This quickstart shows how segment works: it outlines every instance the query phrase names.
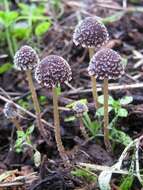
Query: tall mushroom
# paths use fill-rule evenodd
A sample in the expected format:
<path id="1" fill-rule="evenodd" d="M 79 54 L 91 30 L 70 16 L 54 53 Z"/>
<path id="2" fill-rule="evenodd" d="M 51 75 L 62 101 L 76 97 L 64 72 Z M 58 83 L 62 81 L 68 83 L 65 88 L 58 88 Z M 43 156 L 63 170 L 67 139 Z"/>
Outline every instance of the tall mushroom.
<path id="1" fill-rule="evenodd" d="M 31 92 L 34 105 L 35 113 L 36 111 L 37 120 L 37 124 L 39 131 L 46 142 L 47 142 L 46 137 L 43 126 L 41 120 L 41 115 L 40 106 L 38 100 L 37 95 L 33 82 L 32 75 L 32 71 L 39 62 L 39 60 L 38 56 L 36 52 L 32 47 L 25 45 L 24 45 L 17 51 L 14 57 L 14 62 L 15 66 L 18 70 L 25 71 L 27 76 L 28 84 L 29 82 L 29 87 Z"/>
<path id="2" fill-rule="evenodd" d="M 64 160 L 68 160 L 64 147 L 62 143 L 60 129 L 60 123 L 58 107 L 58 97 L 56 87 L 59 85 L 57 84 L 62 84 L 71 80 L 71 75 L 72 75 L 70 66 L 69 65 L 66 60 L 65 61 L 62 57 L 55 55 L 50 55 L 46 57 L 41 61 L 41 62 L 36 68 L 35 73 L 35 77 L 38 83 L 46 87 L 53 92 L 53 101 L 54 117 L 54 121 L 55 139 L 57 144 L 57 148 L 59 152 L 62 159 Z"/>
<path id="3" fill-rule="evenodd" d="M 97 50 L 103 46 L 107 43 L 109 39 L 109 35 L 107 29 L 104 25 L 100 20 L 100 18 L 96 17 L 87 17 L 76 26 L 73 36 L 73 41 L 75 44 L 76 45 L 80 45 L 89 49 L 89 55 L 90 59 L 91 59 L 94 53 L 94 50 Z M 92 87 L 92 91 L 95 104 L 96 110 L 99 106 L 98 99 L 98 95 L 96 85 L 96 78 L 92 76 L 91 77 Z"/>
<path id="4" fill-rule="evenodd" d="M 96 79 L 103 80 L 104 82 L 104 87 L 103 85 L 104 91 L 103 89 L 104 93 L 104 142 L 107 149 L 108 150 L 110 151 L 111 150 L 111 146 L 109 140 L 109 131 L 108 126 L 109 122 L 108 109 L 108 80 L 110 79 L 114 79 L 114 80 L 119 78 L 124 74 L 124 70 L 122 65 L 121 63 L 122 59 L 120 55 L 116 52 L 113 50 L 108 48 L 104 48 L 104 49 L 99 50 L 92 58 L 89 65 L 88 69 L 89 75 L 95 77 Z"/>

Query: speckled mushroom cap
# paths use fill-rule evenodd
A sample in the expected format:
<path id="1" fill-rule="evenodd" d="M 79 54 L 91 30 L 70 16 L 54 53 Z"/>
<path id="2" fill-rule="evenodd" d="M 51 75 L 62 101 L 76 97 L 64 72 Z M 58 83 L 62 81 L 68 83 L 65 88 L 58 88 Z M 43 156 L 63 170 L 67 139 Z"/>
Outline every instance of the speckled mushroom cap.
<path id="1" fill-rule="evenodd" d="M 14 103 L 12 102 L 7 102 L 4 107 L 3 112 L 6 118 L 7 117 L 9 119 L 13 119 L 17 117 L 18 115 L 18 110 Z"/>
<path id="2" fill-rule="evenodd" d="M 89 47 L 87 48 L 93 47 L 98 48 L 104 45 L 109 39 L 109 35 L 107 30 L 103 23 L 102 23 L 98 17 L 87 17 L 76 26 L 73 36 L 73 41 L 75 44 L 76 45 L 81 45 L 83 47 Z"/>
<path id="3" fill-rule="evenodd" d="M 113 79 L 117 79 L 122 75 L 124 74 L 124 69 L 122 63 L 121 64 L 122 59 L 120 55 L 115 51 L 111 49 L 105 48 L 101 50 L 100 50 L 95 54 L 94 55 L 91 60 L 88 68 L 88 72 L 90 76 L 94 76 L 98 79 L 103 80 L 104 78 Z"/>
<path id="4" fill-rule="evenodd" d="M 21 47 L 16 53 L 14 57 L 14 61 L 15 67 L 19 70 L 26 70 L 30 69 L 30 70 L 34 68 L 37 63 L 38 65 L 39 60 L 38 56 L 36 52 L 32 47 L 25 45 Z"/>
<path id="5" fill-rule="evenodd" d="M 70 66 L 69 65 L 66 60 L 59 56 L 55 55 L 50 55 L 46 57 L 41 61 L 41 63 L 36 67 L 35 74 L 35 78 L 39 84 L 40 84 L 50 89 L 57 86 L 59 83 L 61 84 L 65 82 L 70 81 L 72 77 L 70 76 L 72 75 Z"/>
<path id="6" fill-rule="evenodd" d="M 85 112 L 88 112 L 88 108 L 86 104 L 80 102 L 76 102 L 74 106 L 73 105 L 73 110 L 75 114 L 76 117 L 82 117 Z"/>

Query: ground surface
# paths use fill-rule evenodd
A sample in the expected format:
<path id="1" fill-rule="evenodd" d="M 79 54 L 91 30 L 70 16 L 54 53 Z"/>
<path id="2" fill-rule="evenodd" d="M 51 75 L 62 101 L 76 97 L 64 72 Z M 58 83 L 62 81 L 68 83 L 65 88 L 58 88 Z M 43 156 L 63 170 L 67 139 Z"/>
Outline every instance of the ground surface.
<path id="1" fill-rule="evenodd" d="M 0 174 L 5 171 L 18 169 L 8 180 L 9 181 L 16 176 L 24 176 L 30 173 L 35 172 L 27 184 L 23 186 L 18 185 L 18 189 L 24 189 L 29 188 L 30 190 L 59 189 L 99 189 L 97 184 L 87 182 L 84 178 L 71 175 L 71 171 L 75 168 L 75 162 L 83 162 L 110 166 L 116 162 L 125 147 L 117 143 L 114 144 L 114 154 L 107 153 L 104 146 L 102 137 L 96 138 L 85 143 L 84 139 L 80 133 L 78 121 L 70 122 L 64 122 L 65 118 L 72 115 L 73 113 L 64 109 L 67 104 L 75 100 L 84 98 L 88 99 L 89 113 L 93 120 L 95 116 L 95 110 L 92 102 L 91 85 L 87 70 L 89 59 L 87 50 L 74 45 L 72 41 L 72 34 L 79 17 L 83 18 L 94 15 L 105 17 L 115 14 L 123 9 L 121 1 L 111 1 L 105 2 L 93 0 L 83 0 L 81 5 L 79 1 L 67 1 L 65 0 L 63 4 L 64 12 L 60 18 L 43 37 L 37 48 L 40 53 L 40 57 L 42 58 L 50 54 L 56 54 L 64 57 L 69 63 L 73 72 L 73 78 L 70 84 L 76 89 L 71 89 L 65 85 L 62 88 L 62 93 L 59 99 L 59 104 L 61 108 L 60 114 L 62 139 L 66 148 L 70 153 L 70 158 L 72 163 L 72 167 L 65 167 L 58 154 L 55 143 L 53 129 L 46 125 L 44 126 L 47 132 L 47 136 L 48 144 L 46 144 L 40 136 L 38 131 L 35 129 L 32 135 L 32 141 L 42 155 L 42 162 L 41 167 L 37 168 L 34 165 L 31 151 L 26 149 L 24 153 L 18 154 L 10 150 L 11 138 L 11 133 L 14 125 L 4 117 L 3 110 L 4 102 L 0 100 Z M 106 24 L 110 34 L 110 42 L 112 47 L 116 50 L 124 57 L 128 59 L 125 75 L 119 81 L 115 81 L 115 85 L 138 84 L 142 84 L 143 78 L 142 72 L 143 68 L 142 62 L 138 64 L 142 57 L 135 58 L 135 51 L 143 53 L 143 13 L 135 10 L 129 11 L 127 10 L 120 20 Z M 133 96 L 133 102 L 126 107 L 129 112 L 128 116 L 123 119 L 119 119 L 116 127 L 129 135 L 133 140 L 142 134 L 143 112 L 143 88 L 134 88 L 130 87 L 110 91 L 110 94 L 117 99 L 125 95 L 129 95 Z M 20 98 L 27 101 L 30 106 L 28 109 L 32 112 L 34 112 L 30 99 L 26 98 L 30 95 L 25 74 L 12 69 L 0 76 L 0 87 L 6 91 L 17 103 Z M 52 98 L 51 94 L 47 89 L 41 88 L 35 83 L 37 90 L 39 96 L 46 96 L 46 100 L 42 106 L 43 117 L 48 123 L 53 124 L 52 107 Z M 24 130 L 35 122 L 33 118 L 25 114 L 24 119 L 20 119 L 20 124 Z M 13 61 L 5 51 L 6 47 L 1 47 L 0 52 L 0 63 L 3 64 L 8 61 Z M 111 181 L 112 189 L 119 189 L 116 185 L 119 176 L 115 175 Z M 141 189 L 137 179 L 133 182 L 132 189 Z M 135 6 L 142 6 L 142 3 L 134 4 L 130 3 L 127 5 L 135 8 Z M 6 97 L 5 92 L 1 91 L 0 95 Z M 16 134 L 14 130 L 14 141 L 16 138 Z M 128 165 L 129 158 L 127 158 L 127 164 Z M 2 56 L 6 53 L 6 57 Z M 99 82 L 99 86 L 103 85 Z M 23 44 L 26 42 L 19 42 Z M 12 187 L 9 189 L 16 189 Z M 99 94 L 102 94 L 100 90 Z"/>

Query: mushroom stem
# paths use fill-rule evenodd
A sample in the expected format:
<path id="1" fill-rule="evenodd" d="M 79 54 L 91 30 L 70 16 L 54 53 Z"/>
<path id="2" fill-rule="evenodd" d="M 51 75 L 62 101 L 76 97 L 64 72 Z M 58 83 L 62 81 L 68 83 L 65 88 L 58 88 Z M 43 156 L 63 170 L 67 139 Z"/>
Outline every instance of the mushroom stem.
<path id="1" fill-rule="evenodd" d="M 86 132 L 83 122 L 82 117 L 79 117 L 79 119 L 80 129 L 83 136 L 87 141 L 89 138 Z"/>
<path id="2" fill-rule="evenodd" d="M 95 104 L 95 108 L 98 109 L 99 107 L 98 98 L 97 87 L 96 86 L 97 82 L 96 84 L 96 80 L 95 76 L 91 76 L 92 88 L 92 93 Z M 93 56 L 94 54 L 94 48 L 89 48 L 89 53 L 90 61 Z"/>
<path id="3" fill-rule="evenodd" d="M 89 58 L 91 59 L 93 57 L 94 53 L 94 48 L 89 48 Z"/>
<path id="4" fill-rule="evenodd" d="M 98 97 L 96 84 L 96 80 L 95 76 L 91 76 L 92 88 L 92 93 L 94 100 L 95 104 L 95 108 L 98 109 L 99 108 Z"/>
<path id="5" fill-rule="evenodd" d="M 36 113 L 37 121 L 37 125 L 40 133 L 46 142 L 47 142 L 46 136 L 41 120 L 41 115 L 40 106 L 38 100 L 36 91 L 34 86 L 32 77 L 31 70 L 27 69 L 29 70 L 26 70 L 27 79 L 29 84 L 29 86 L 32 96 L 34 107 Z"/>
<path id="6" fill-rule="evenodd" d="M 58 99 L 56 87 L 53 87 L 52 92 L 53 90 L 53 104 L 54 120 L 54 125 L 55 139 L 57 144 L 57 148 L 61 157 L 63 160 L 67 160 L 68 162 L 68 158 L 66 154 L 65 149 L 62 142 L 60 128 L 60 121 L 59 117 L 58 104 Z"/>
<path id="7" fill-rule="evenodd" d="M 22 131 L 22 129 L 17 119 L 15 118 L 11 119 L 11 120 L 15 126 L 18 131 Z"/>
<path id="8" fill-rule="evenodd" d="M 108 80 L 106 77 L 104 80 L 104 87 L 103 91 L 104 95 L 104 143 L 108 152 L 111 152 L 111 145 L 109 139 L 109 131 L 108 127 L 109 123 L 108 106 L 108 97 L 109 99 L 108 90 Z"/>

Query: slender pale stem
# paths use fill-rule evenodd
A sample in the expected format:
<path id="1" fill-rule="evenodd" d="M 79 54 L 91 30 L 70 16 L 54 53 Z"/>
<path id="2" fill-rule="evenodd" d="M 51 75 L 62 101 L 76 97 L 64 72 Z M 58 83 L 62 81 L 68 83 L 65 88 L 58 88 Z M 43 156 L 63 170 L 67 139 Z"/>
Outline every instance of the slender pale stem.
<path id="1" fill-rule="evenodd" d="M 107 151 L 111 152 L 111 145 L 109 139 L 109 127 L 108 129 L 109 122 L 108 107 L 108 101 L 109 97 L 108 92 L 108 80 L 106 77 L 104 80 L 104 87 L 103 91 L 104 95 L 104 141 Z"/>
<path id="2" fill-rule="evenodd" d="M 95 49 L 93 48 L 89 48 L 89 55 L 90 61 L 92 57 L 93 57 Z"/>
<path id="3" fill-rule="evenodd" d="M 87 141 L 89 138 L 86 132 L 83 122 L 82 117 L 79 117 L 80 129 L 83 136 Z"/>
<path id="4" fill-rule="evenodd" d="M 96 80 L 95 76 L 91 76 L 92 88 L 92 93 L 95 105 L 95 108 L 98 109 L 99 108 L 98 97 L 97 88 L 96 84 Z M 89 53 L 90 61 L 93 56 L 94 54 L 94 48 L 89 48 Z"/>
<path id="5" fill-rule="evenodd" d="M 13 118 L 12 121 L 18 131 L 22 131 L 22 129 L 17 119 L 15 118 Z"/>
<path id="6" fill-rule="evenodd" d="M 29 86 L 32 96 L 34 107 L 36 113 L 37 119 L 37 125 L 40 133 L 46 142 L 48 143 L 47 136 L 45 133 L 45 131 L 42 124 L 41 117 L 40 105 L 39 104 L 37 94 L 34 86 L 32 77 L 31 70 L 27 70 L 26 72 L 27 76 L 27 81 L 28 79 Z"/>
<path id="7" fill-rule="evenodd" d="M 92 88 L 92 93 L 95 105 L 96 109 L 98 109 L 99 108 L 98 97 L 96 84 L 96 80 L 95 76 L 91 76 Z"/>
<path id="8" fill-rule="evenodd" d="M 53 87 L 52 92 L 53 90 L 53 105 L 54 119 L 54 123 L 55 139 L 57 144 L 57 148 L 62 159 L 64 160 L 68 160 L 68 157 L 67 157 L 65 149 L 62 142 L 61 136 L 60 125 L 60 121 L 58 107 L 58 97 L 56 87 Z"/>

